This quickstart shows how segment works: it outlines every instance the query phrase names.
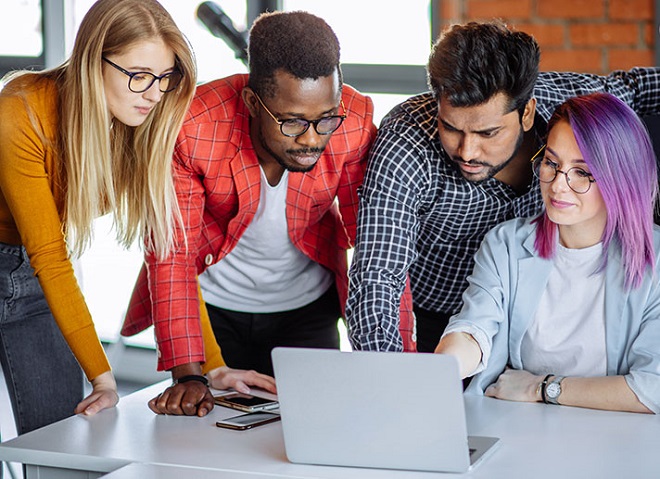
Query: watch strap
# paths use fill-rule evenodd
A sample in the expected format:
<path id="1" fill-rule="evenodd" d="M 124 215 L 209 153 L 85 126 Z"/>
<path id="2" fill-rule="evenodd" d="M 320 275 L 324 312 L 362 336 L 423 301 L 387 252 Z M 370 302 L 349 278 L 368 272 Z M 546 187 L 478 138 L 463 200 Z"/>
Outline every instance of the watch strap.
<path id="1" fill-rule="evenodd" d="M 203 384 L 208 387 L 209 382 L 207 378 L 205 376 L 201 375 L 186 375 L 179 378 L 174 379 L 174 383 L 176 384 L 188 382 L 193 381 L 199 382 Z"/>
<path id="2" fill-rule="evenodd" d="M 554 375 L 552 374 L 547 374 L 542 381 L 539 386 L 541 391 L 542 401 L 547 404 L 548 402 L 546 396 L 546 387 L 548 380 Z"/>

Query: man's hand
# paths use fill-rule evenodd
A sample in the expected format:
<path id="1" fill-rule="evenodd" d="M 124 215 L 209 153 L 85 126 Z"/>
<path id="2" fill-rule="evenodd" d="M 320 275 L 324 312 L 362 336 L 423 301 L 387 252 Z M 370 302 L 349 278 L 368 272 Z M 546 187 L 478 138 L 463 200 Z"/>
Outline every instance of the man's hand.
<path id="1" fill-rule="evenodd" d="M 199 381 L 187 381 L 189 382 L 175 384 L 169 387 L 163 392 L 149 401 L 148 405 L 152 411 L 158 414 L 185 415 L 190 416 L 196 415 L 200 417 L 204 416 L 214 408 L 214 400 L 208 387 Z"/>
<path id="2" fill-rule="evenodd" d="M 148 404 L 151 410 L 158 414 L 185 415 L 191 416 L 196 415 L 200 417 L 204 416 L 214 408 L 214 400 L 208 387 L 203 383 L 199 381 L 187 381 L 182 383 L 176 383 L 169 387 L 163 392 L 154 398 L 150 400 Z M 202 376 L 202 371 L 200 363 L 189 363 L 176 366 L 171 369 L 172 378 L 176 381 L 176 379 L 191 375 L 196 376 Z"/>
<path id="3" fill-rule="evenodd" d="M 536 402 L 541 400 L 539 385 L 540 385 L 544 377 L 535 375 L 523 370 L 515 370 L 507 367 L 495 383 L 489 386 L 485 391 L 486 396 L 513 401 L 530 402 Z"/>
<path id="4" fill-rule="evenodd" d="M 250 393 L 250 386 L 255 386 L 275 394 L 276 392 L 275 378 L 257 372 L 252 370 L 243 370 L 233 369 L 226 366 L 223 366 L 210 371 L 207 375 L 209 377 L 211 386 L 217 389 L 228 389 L 232 388 L 242 393 L 246 394 Z"/>
<path id="5" fill-rule="evenodd" d="M 91 381 L 93 389 L 89 396 L 82 400 L 77 406 L 74 411 L 75 415 L 82 413 L 89 416 L 93 415 L 106 408 L 114 407 L 117 403 L 119 399 L 117 392 L 117 387 L 112 371 L 108 371 L 98 376 Z"/>

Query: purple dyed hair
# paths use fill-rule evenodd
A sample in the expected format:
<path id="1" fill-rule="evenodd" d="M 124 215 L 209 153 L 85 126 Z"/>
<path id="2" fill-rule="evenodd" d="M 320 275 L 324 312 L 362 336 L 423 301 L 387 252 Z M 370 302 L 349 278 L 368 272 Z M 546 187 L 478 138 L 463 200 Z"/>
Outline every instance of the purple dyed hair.
<path id="1" fill-rule="evenodd" d="M 607 93 L 595 93 L 571 98 L 557 108 L 548 124 L 548 132 L 560 121 L 566 121 L 571 127 L 584 160 L 597 183 L 607 209 L 607 222 L 603 237 L 603 261 L 601 269 L 606 266 L 607 252 L 613 239 L 620 243 L 625 274 L 625 287 L 634 288 L 640 285 L 647 267 L 655 271 L 655 259 L 653 241 L 653 212 L 658 186 L 656 159 L 646 127 L 632 109 L 619 99 Z M 551 258 L 555 255 L 557 227 L 544 211 L 535 221 L 537 229 L 535 248 L 542 258 Z"/>

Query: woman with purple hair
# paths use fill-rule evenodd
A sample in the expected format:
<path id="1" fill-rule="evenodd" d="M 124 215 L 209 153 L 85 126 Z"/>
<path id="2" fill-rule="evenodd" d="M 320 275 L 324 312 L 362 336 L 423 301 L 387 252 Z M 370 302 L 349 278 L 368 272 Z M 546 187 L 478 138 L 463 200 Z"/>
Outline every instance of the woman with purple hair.
<path id="1" fill-rule="evenodd" d="M 660 284 L 656 275 L 660 246 L 660 231 L 652 222 L 658 182 L 655 157 L 646 128 L 629 106 L 609 94 L 597 93 L 568 100 L 556 110 L 548 124 L 547 144 L 531 159 L 546 210 L 537 218 L 511 220 L 496 227 L 487 235 L 475 258 L 475 266 L 463 299 L 463 309 L 452 318 L 435 352 L 456 355 L 462 377 L 474 376 L 467 391 L 507 400 L 539 402 L 600 409 L 660 413 Z"/>

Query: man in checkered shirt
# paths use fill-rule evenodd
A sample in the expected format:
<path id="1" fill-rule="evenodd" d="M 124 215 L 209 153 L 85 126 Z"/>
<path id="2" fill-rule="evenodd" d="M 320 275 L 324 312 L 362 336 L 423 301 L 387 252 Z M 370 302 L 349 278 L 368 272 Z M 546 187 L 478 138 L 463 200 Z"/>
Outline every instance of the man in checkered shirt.
<path id="1" fill-rule="evenodd" d="M 660 69 L 636 68 L 604 76 L 570 73 L 538 73 L 540 50 L 534 38 L 522 32 L 513 32 L 500 22 L 459 24 L 448 29 L 434 46 L 427 66 L 431 91 L 411 98 L 394 108 L 383 121 L 370 154 L 368 170 L 361 190 L 355 253 L 349 275 L 350 285 L 347 313 L 351 343 L 355 349 L 390 351 L 412 350 L 433 352 L 450 317 L 460 309 L 462 293 L 473 265 L 473 257 L 487 231 L 507 219 L 538 214 L 542 206 L 537 180 L 533 176 L 529 161 L 543 143 L 546 123 L 554 109 L 568 97 L 605 90 L 627 102 L 640 115 L 657 114 L 660 95 Z"/>

